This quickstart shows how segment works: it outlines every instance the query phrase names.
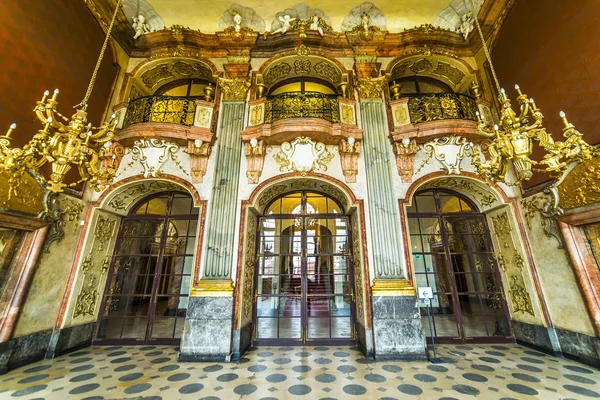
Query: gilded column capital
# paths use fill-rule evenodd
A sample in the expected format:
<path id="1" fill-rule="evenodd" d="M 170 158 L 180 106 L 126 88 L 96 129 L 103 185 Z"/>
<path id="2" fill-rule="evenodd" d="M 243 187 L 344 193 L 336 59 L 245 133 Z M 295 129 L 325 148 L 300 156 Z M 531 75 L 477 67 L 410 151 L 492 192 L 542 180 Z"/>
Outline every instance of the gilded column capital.
<path id="1" fill-rule="evenodd" d="M 223 91 L 223 100 L 245 100 L 247 92 L 250 86 L 250 78 L 241 79 L 237 78 L 231 79 L 219 78 L 219 83 Z"/>
<path id="2" fill-rule="evenodd" d="M 366 77 L 357 80 L 357 88 L 359 95 L 361 99 L 380 99 L 382 96 L 384 86 L 386 82 L 386 76 L 376 78 Z"/>

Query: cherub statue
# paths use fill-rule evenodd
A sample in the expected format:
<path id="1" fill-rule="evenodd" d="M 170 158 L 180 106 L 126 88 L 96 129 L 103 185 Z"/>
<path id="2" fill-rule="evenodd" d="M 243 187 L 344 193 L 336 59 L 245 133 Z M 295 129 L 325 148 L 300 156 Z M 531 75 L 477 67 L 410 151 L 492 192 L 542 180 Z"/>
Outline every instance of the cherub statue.
<path id="1" fill-rule="evenodd" d="M 286 33 L 291 27 L 292 22 L 297 18 L 291 18 L 291 16 L 286 14 L 286 15 L 278 17 L 282 24 L 283 25 L 274 31 L 270 33 L 272 34 L 281 33 L 282 35 Z M 268 31 L 265 31 L 263 35 L 265 41 L 269 33 Z"/>
<path id="2" fill-rule="evenodd" d="M 324 36 L 324 32 L 323 29 L 321 25 L 321 19 L 318 15 L 314 15 L 311 17 L 309 29 L 311 30 L 315 30 L 319 32 L 320 36 Z"/>
<path id="3" fill-rule="evenodd" d="M 232 20 L 233 20 L 235 32 L 238 34 L 240 33 L 242 26 L 242 17 L 238 12 L 234 13 Z"/>
<path id="4" fill-rule="evenodd" d="M 139 17 L 133 17 L 133 22 L 132 26 L 135 30 L 135 34 L 134 39 L 136 39 L 145 34 L 150 33 L 150 30 L 148 26 L 145 21 L 145 17 L 142 15 L 137 16 Z"/>
<path id="5" fill-rule="evenodd" d="M 468 36 L 473 30 L 475 21 L 472 13 L 470 12 L 469 12 L 461 16 L 461 21 L 457 27 L 456 28 L 456 32 L 458 32 L 462 34 L 465 40 L 467 40 Z"/>
<path id="6" fill-rule="evenodd" d="M 361 25 L 364 31 L 368 31 L 370 26 L 370 15 L 365 12 L 363 12 L 361 16 Z"/>
<path id="7" fill-rule="evenodd" d="M 291 24 L 295 19 L 286 14 L 286 15 L 278 17 L 282 24 L 282 26 L 273 32 L 272 33 L 274 34 L 279 33 L 284 34 L 290 29 L 291 25 Z"/>

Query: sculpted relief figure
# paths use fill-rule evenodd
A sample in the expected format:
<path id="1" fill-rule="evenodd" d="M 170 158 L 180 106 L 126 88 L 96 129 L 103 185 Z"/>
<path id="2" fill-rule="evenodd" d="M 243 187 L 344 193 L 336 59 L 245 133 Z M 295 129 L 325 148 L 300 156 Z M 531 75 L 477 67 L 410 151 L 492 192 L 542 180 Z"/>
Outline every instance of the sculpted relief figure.
<path id="1" fill-rule="evenodd" d="M 311 18 L 309 29 L 311 30 L 315 30 L 319 32 L 320 36 L 324 36 L 324 32 L 323 29 L 321 25 L 321 19 L 318 15 L 313 15 Z"/>
<path id="2" fill-rule="evenodd" d="M 462 34 L 465 40 L 467 40 L 468 36 L 473 30 L 475 21 L 473 16 L 471 12 L 469 12 L 461 16 L 461 20 L 459 24 L 456 28 L 456 32 L 458 32 Z"/>
<path id="3" fill-rule="evenodd" d="M 280 21 L 282 25 L 277 29 L 274 31 L 270 33 L 272 34 L 281 33 L 282 35 L 289 31 L 292 23 L 296 18 L 292 18 L 290 15 L 286 14 L 287 15 L 279 16 L 278 18 Z M 265 30 L 264 35 L 264 39 L 266 39 L 269 32 Z"/>
<path id="4" fill-rule="evenodd" d="M 141 36 L 145 34 L 150 33 L 150 29 L 146 23 L 146 18 L 142 15 L 137 16 L 139 17 L 133 17 L 133 22 L 132 27 L 134 28 L 135 32 L 134 39 L 138 39 Z"/>
<path id="5" fill-rule="evenodd" d="M 241 30 L 242 26 L 242 17 L 239 13 L 235 13 L 233 17 L 234 28 L 236 33 L 239 34 Z"/>

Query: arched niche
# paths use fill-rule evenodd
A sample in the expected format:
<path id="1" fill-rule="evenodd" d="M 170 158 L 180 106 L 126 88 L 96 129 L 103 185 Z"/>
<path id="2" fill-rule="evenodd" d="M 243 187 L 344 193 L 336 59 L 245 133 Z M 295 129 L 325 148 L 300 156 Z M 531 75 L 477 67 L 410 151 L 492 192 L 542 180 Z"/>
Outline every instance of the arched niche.
<path id="1" fill-rule="evenodd" d="M 475 72 L 467 63 L 460 59 L 444 55 L 427 52 L 424 53 L 398 57 L 390 63 L 386 72 L 389 77 L 388 82 L 392 85 L 399 79 L 410 77 L 427 77 L 444 83 L 450 87 L 454 93 L 466 93 L 474 80 L 476 82 Z"/>
<path id="2" fill-rule="evenodd" d="M 320 55 L 295 55 L 278 56 L 265 62 L 259 69 L 256 75 L 256 83 L 259 89 L 257 95 L 259 98 L 268 93 L 275 87 L 283 82 L 296 80 L 300 78 L 306 78 L 311 79 L 317 82 L 321 81 L 326 83 L 336 89 L 339 95 L 343 95 L 344 89 L 344 85 L 348 86 L 349 78 L 349 73 L 338 61 L 330 59 Z"/>
<path id="3" fill-rule="evenodd" d="M 150 59 L 143 62 L 133 69 L 125 83 L 121 93 L 121 102 L 127 102 L 137 98 L 154 94 L 162 87 L 177 81 L 189 79 L 196 79 L 212 83 L 216 87 L 218 76 L 218 72 L 216 67 L 212 62 L 207 59 L 202 58 L 180 57 L 172 57 L 168 58 Z"/>

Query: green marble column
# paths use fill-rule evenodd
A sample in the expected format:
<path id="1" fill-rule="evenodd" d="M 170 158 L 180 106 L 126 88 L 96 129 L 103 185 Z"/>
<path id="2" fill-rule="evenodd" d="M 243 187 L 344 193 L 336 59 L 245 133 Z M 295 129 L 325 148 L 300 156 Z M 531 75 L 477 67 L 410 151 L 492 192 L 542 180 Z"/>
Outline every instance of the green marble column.
<path id="1" fill-rule="evenodd" d="M 238 198 L 240 162 L 242 155 L 242 142 L 240 134 L 243 128 L 245 101 L 223 101 L 222 108 L 219 119 L 219 127 L 217 133 L 215 172 L 208 217 L 206 255 L 203 271 L 202 280 L 231 280 L 231 275 L 234 256 L 237 254 L 234 241 L 236 227 L 235 222 L 238 206 L 237 202 Z"/>
<path id="2" fill-rule="evenodd" d="M 371 251 L 373 255 L 375 274 L 375 279 L 385 280 L 406 279 L 406 273 L 402 262 L 401 249 L 402 242 L 398 204 L 393 191 L 392 171 L 394 167 L 390 158 L 390 144 L 388 136 L 387 120 L 384 101 L 380 98 L 373 99 L 360 99 L 360 105 L 363 133 L 363 150 L 366 166 L 366 175 L 368 198 L 368 206 L 370 219 L 372 243 Z"/>

